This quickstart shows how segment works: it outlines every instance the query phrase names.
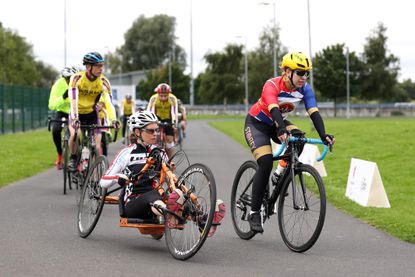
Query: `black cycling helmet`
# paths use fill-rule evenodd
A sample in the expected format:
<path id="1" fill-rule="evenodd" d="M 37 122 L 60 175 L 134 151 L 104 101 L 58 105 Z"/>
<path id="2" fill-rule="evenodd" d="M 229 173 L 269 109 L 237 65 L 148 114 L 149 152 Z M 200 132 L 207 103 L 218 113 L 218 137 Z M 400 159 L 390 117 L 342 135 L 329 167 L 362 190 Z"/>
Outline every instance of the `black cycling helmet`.
<path id="1" fill-rule="evenodd" d="M 83 63 L 84 65 L 89 64 L 93 64 L 100 63 L 104 62 L 104 58 L 97 52 L 89 52 L 91 53 L 87 53 L 83 58 Z"/>

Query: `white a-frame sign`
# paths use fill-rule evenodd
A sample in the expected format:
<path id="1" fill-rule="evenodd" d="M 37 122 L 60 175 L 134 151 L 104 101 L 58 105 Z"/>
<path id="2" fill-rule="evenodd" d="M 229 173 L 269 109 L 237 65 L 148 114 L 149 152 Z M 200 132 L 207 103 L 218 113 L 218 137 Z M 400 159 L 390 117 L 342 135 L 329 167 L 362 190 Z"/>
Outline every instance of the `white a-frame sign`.
<path id="1" fill-rule="evenodd" d="M 322 177 L 328 176 L 327 175 L 327 174 L 323 161 L 317 161 L 317 158 L 321 156 L 320 152 L 317 146 L 315 145 L 309 144 L 305 144 L 303 151 L 300 156 L 299 159 L 302 163 L 310 165 L 314 167 Z"/>
<path id="2" fill-rule="evenodd" d="M 352 200 L 363 206 L 390 208 L 390 204 L 388 200 L 378 168 L 376 163 L 368 161 L 352 158 L 348 178 L 346 192 L 346 196 Z"/>

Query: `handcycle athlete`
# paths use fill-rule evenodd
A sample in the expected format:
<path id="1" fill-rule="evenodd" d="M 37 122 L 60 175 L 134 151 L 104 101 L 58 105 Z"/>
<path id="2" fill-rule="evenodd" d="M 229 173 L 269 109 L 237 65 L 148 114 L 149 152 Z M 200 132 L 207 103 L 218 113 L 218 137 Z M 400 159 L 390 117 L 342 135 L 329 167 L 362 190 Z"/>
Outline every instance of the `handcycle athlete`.
<path id="1" fill-rule="evenodd" d="M 178 236 L 185 232 L 178 217 L 171 213 L 181 214 L 189 211 L 190 207 L 186 204 L 186 200 L 190 197 L 184 193 L 183 189 L 179 186 L 170 193 L 168 197 L 164 193 L 160 194 L 159 185 L 160 179 L 149 171 L 146 171 L 137 181 L 134 176 L 138 176 L 148 163 L 149 154 L 158 149 L 163 162 L 167 164 L 168 160 L 166 153 L 155 146 L 158 129 L 158 118 L 152 112 L 146 111 L 139 111 L 131 116 L 128 123 L 131 131 L 136 137 L 136 143 L 128 146 L 119 152 L 101 179 L 100 184 L 101 188 L 108 189 L 116 184 L 123 188 L 119 198 L 120 204 L 121 216 L 127 218 L 136 218 L 148 220 L 166 221 L 167 228 L 181 232 Z M 213 214 L 212 224 L 208 234 L 201 237 L 212 236 L 215 232 L 217 227 L 225 215 L 225 207 L 223 201 L 218 199 L 213 202 L 215 211 Z M 195 184 L 201 182 L 205 186 L 204 190 L 214 190 L 214 199 L 216 199 L 216 190 L 214 184 L 209 184 L 211 180 L 207 182 L 196 179 Z M 179 183 L 192 174 L 197 173 L 193 164 L 179 179 Z M 186 259 L 195 254 L 184 250 L 182 254 L 176 252 L 176 258 L 182 259 Z M 175 175 L 170 175 L 170 178 L 177 179 Z M 194 188 L 196 195 L 198 187 Z M 202 231 L 204 226 L 199 226 Z M 165 213 L 166 209 L 171 212 Z M 202 169 L 205 166 L 199 165 Z M 202 201 L 203 197 L 198 200 Z"/>
<path id="2" fill-rule="evenodd" d="M 290 131 L 292 136 L 300 137 L 304 134 L 294 124 L 287 120 L 288 113 L 289 115 L 302 100 L 315 128 L 324 144 L 334 144 L 335 140 L 334 136 L 326 133 L 323 120 L 318 110 L 314 93 L 310 85 L 306 82 L 312 68 L 311 60 L 307 56 L 300 52 L 291 52 L 284 56 L 281 63 L 281 68 L 283 71 L 283 75 L 278 77 L 272 78 L 266 81 L 260 98 L 251 108 L 246 117 L 244 132 L 246 141 L 250 148 L 252 153 L 258 164 L 258 169 L 253 180 L 252 189 L 252 204 L 250 213 L 248 219 L 250 225 L 251 231 L 258 233 L 263 233 L 263 220 L 261 211 L 261 206 L 265 191 L 273 165 L 273 159 L 270 139 L 277 143 L 288 141 Z M 280 160 L 277 170 L 282 171 L 287 165 L 287 161 Z M 301 154 L 303 145 L 297 152 Z M 287 153 L 291 151 L 289 146 Z"/>

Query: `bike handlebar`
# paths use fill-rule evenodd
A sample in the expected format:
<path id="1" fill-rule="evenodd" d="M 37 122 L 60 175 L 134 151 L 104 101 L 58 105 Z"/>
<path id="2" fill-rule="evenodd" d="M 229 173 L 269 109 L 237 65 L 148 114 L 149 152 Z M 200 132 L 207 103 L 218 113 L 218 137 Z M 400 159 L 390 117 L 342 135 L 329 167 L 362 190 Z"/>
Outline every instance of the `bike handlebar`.
<path id="1" fill-rule="evenodd" d="M 50 127 L 51 123 L 55 122 L 64 124 L 68 124 L 68 122 L 66 118 L 64 117 L 60 120 L 48 118 L 48 130 L 49 132 L 51 128 Z"/>
<path id="2" fill-rule="evenodd" d="M 324 149 L 323 148 L 323 153 L 321 154 L 322 155 L 315 160 L 319 161 L 322 161 L 325 157 L 329 149 L 329 147 L 323 143 L 321 139 L 306 138 L 290 137 L 289 140 L 289 142 L 295 142 L 299 141 L 304 143 L 317 144 L 322 144 Z M 280 148 L 274 156 L 275 157 L 277 157 L 281 155 L 281 154 L 284 150 L 286 146 L 286 144 L 284 143 L 282 143 Z"/>

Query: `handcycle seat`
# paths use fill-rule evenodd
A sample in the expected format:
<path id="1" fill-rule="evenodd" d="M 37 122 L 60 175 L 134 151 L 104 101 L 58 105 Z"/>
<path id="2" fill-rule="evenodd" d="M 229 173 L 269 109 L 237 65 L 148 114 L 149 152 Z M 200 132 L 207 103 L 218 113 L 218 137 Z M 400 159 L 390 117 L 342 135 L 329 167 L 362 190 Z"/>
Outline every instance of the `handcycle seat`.
<path id="1" fill-rule="evenodd" d="M 156 218 L 152 219 L 129 218 L 122 217 L 121 216 L 119 226 L 124 227 L 137 228 L 141 234 L 150 234 L 159 235 L 164 234 L 164 231 L 165 227 L 164 223 L 160 223 Z"/>
<path id="2" fill-rule="evenodd" d="M 109 195 L 105 196 L 105 204 L 119 204 L 119 196 L 113 195 Z"/>

